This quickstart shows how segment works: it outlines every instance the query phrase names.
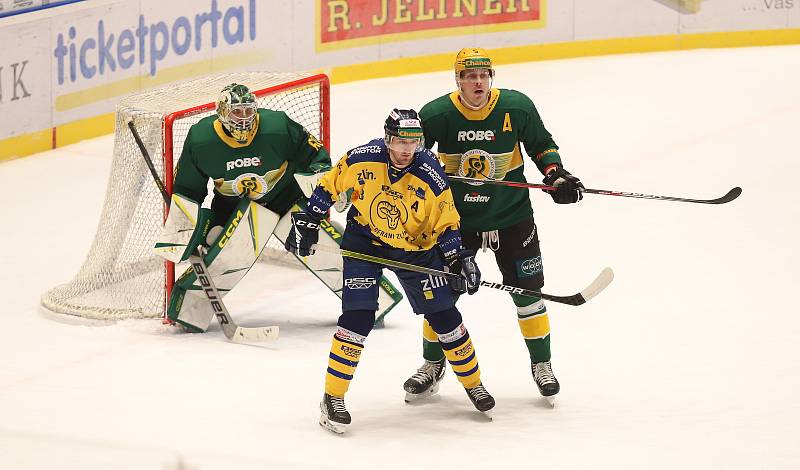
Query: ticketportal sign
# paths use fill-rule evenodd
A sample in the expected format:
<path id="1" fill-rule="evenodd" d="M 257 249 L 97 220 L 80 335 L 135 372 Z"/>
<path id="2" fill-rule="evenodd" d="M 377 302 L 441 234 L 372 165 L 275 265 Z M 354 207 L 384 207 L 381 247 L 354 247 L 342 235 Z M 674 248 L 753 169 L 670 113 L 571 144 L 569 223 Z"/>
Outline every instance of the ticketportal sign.
<path id="1" fill-rule="evenodd" d="M 428 38 L 439 36 L 538 28 L 544 25 L 545 0 L 317 0 L 317 51 L 353 47 L 386 42 Z"/>

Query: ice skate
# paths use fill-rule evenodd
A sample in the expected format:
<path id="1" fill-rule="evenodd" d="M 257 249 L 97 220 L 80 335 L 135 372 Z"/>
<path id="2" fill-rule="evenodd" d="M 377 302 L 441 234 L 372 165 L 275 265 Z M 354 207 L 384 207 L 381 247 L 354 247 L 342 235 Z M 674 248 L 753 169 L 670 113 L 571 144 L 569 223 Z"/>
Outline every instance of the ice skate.
<path id="1" fill-rule="evenodd" d="M 555 378 L 550 361 L 544 361 L 546 362 L 531 363 L 531 368 L 532 374 L 541 394 L 548 402 L 551 406 L 555 407 L 555 396 L 560 390 L 560 386 L 558 380 Z"/>
<path id="2" fill-rule="evenodd" d="M 437 393 L 439 388 L 439 383 L 444 376 L 446 360 L 444 358 L 439 361 L 431 361 L 425 360 L 424 364 L 405 382 L 403 387 L 406 392 L 405 401 L 406 403 L 428 397 Z"/>
<path id="3" fill-rule="evenodd" d="M 491 411 L 495 405 L 495 401 L 482 384 L 480 382 L 475 388 L 465 388 L 466 391 L 471 401 L 478 411 L 484 413 L 487 417 L 492 418 Z"/>
<path id="4" fill-rule="evenodd" d="M 344 399 L 339 397 L 335 397 L 325 393 L 320 404 L 321 414 L 319 422 L 321 426 L 330 431 L 337 434 L 343 434 L 351 422 L 351 417 L 349 413 L 345 408 Z"/>

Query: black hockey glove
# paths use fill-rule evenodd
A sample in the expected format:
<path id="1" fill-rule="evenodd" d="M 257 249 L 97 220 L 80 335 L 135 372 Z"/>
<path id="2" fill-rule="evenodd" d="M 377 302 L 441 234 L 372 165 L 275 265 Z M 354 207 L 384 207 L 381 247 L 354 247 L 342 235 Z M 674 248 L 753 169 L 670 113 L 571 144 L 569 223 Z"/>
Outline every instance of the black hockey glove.
<path id="1" fill-rule="evenodd" d="M 292 226 L 284 244 L 286 250 L 298 256 L 306 256 L 313 255 L 316 251 L 310 247 L 317 243 L 319 235 L 318 232 L 320 219 L 310 215 L 305 212 L 295 212 L 291 214 L 292 220 Z"/>
<path id="2" fill-rule="evenodd" d="M 555 203 L 562 204 L 576 203 L 582 199 L 584 187 L 579 178 L 575 177 L 558 165 L 556 169 L 548 173 L 543 180 L 544 184 L 557 187 L 556 191 L 547 191 L 551 196 Z"/>
<path id="3" fill-rule="evenodd" d="M 444 259 L 449 272 L 462 274 L 459 278 L 451 279 L 449 281 L 451 289 L 455 294 L 462 294 L 466 292 L 470 295 L 474 294 L 478 289 L 480 285 L 481 275 L 480 271 L 474 259 L 475 253 L 469 250 L 464 250 Z"/>

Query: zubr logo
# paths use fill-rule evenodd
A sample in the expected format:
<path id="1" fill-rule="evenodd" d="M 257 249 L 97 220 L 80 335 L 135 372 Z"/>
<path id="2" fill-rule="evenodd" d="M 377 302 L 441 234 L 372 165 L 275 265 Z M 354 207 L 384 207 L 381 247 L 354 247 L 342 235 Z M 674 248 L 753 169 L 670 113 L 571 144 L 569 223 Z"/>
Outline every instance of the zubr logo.
<path id="1" fill-rule="evenodd" d="M 67 79 L 65 75 L 68 68 L 70 82 L 76 82 L 79 78 L 88 79 L 121 69 L 126 70 L 137 64 L 149 64 L 149 75 L 154 76 L 158 69 L 158 64 L 171 53 L 181 57 L 193 49 L 198 50 L 218 47 L 221 38 L 229 45 L 244 43 L 246 39 L 252 42 L 256 39 L 256 0 L 239 0 L 241 4 L 221 11 L 216 0 L 211 0 L 209 10 L 175 18 L 171 24 L 159 20 L 152 21 L 139 14 L 137 25 L 117 31 L 107 30 L 105 22 L 101 19 L 97 22 L 96 29 L 91 31 L 80 31 L 74 26 L 69 26 L 66 34 L 59 32 L 56 37 L 56 46 L 53 53 L 57 62 L 58 85 L 63 84 Z"/>

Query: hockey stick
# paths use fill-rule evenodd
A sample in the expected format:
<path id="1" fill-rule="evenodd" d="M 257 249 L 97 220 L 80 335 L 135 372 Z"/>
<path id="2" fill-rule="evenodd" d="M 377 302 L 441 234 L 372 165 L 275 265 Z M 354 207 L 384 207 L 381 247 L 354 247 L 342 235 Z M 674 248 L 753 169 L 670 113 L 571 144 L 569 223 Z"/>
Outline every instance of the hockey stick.
<path id="1" fill-rule="evenodd" d="M 226 337 L 233 342 L 241 343 L 270 341 L 279 338 L 279 326 L 259 327 L 242 327 L 237 325 L 231 317 L 210 275 L 203 258 L 205 253 L 202 247 L 198 247 L 197 251 L 189 256 L 189 260 L 201 287 L 206 296 L 215 315 Z M 154 180 L 168 208 L 171 200 L 163 183 L 157 173 L 150 156 L 131 119 L 127 124 L 138 146 Z"/>
<path id="2" fill-rule="evenodd" d="M 645 194 L 639 193 L 594 189 L 584 189 L 583 193 L 626 197 L 657 200 L 662 200 L 684 202 L 707 204 L 722 204 L 730 202 L 734 200 L 741 195 L 742 191 L 741 187 L 734 187 L 728 193 L 721 197 L 714 199 L 695 199 L 676 197 Z M 477 185 L 485 184 L 516 187 L 532 189 L 542 189 L 548 191 L 556 190 L 557 187 L 540 184 L 535 184 L 501 180 L 487 179 L 479 179 L 453 175 L 448 175 L 448 179 Z"/>
<path id="3" fill-rule="evenodd" d="M 481 286 L 497 289 L 511 293 L 531 297 L 537 297 L 559 303 L 577 306 L 583 304 L 600 293 L 610 284 L 614 277 L 612 269 L 606 266 L 601 272 L 589 285 L 577 294 L 566 296 L 559 296 L 488 281 L 481 281 Z M 312 248 L 324 252 L 340 254 L 346 257 L 363 260 L 407 270 L 451 279 L 460 278 L 459 274 L 449 272 L 388 259 L 362 253 L 321 245 L 313 245 Z"/>

